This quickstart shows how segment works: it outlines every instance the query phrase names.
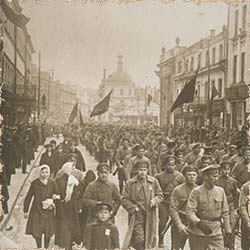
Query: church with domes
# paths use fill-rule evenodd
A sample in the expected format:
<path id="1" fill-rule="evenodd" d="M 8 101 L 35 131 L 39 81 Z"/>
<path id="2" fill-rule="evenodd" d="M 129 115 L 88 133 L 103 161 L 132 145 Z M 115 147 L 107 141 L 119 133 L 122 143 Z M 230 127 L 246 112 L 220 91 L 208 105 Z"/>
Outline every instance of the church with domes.
<path id="1" fill-rule="evenodd" d="M 106 113 L 96 118 L 97 121 L 110 123 L 119 122 L 130 124 L 139 124 L 144 116 L 144 105 L 138 93 L 138 90 L 132 78 L 129 73 L 124 70 L 123 59 L 123 55 L 118 55 L 117 70 L 107 76 L 106 70 L 104 70 L 104 74 L 102 82 L 99 88 L 100 97 L 102 98 L 108 94 L 112 90 L 109 109 Z"/>

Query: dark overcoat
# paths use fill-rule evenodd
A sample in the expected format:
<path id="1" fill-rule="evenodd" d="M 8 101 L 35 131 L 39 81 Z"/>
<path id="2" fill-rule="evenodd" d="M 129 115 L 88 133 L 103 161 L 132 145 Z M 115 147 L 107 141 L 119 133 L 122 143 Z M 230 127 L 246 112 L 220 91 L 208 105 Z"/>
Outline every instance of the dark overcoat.
<path id="1" fill-rule="evenodd" d="M 55 183 L 53 180 L 49 179 L 47 185 L 43 183 L 38 179 L 36 179 L 32 182 L 24 201 L 24 206 L 23 210 L 25 214 L 28 212 L 32 198 L 34 198 L 32 204 L 29 215 L 28 219 L 25 233 L 31 235 L 36 238 L 42 237 L 43 232 L 47 237 L 51 237 L 55 232 L 55 210 L 43 209 L 42 205 L 42 201 L 47 199 L 51 199 L 53 194 L 57 194 L 57 191 Z"/>
<path id="2" fill-rule="evenodd" d="M 56 225 L 55 244 L 62 248 L 68 249 L 71 247 L 71 243 L 74 242 L 80 245 L 81 239 L 81 233 L 80 226 L 78 202 L 79 196 L 79 187 L 75 186 L 72 195 L 71 199 L 68 203 L 64 201 L 66 194 L 66 189 L 68 176 L 64 175 L 56 179 L 56 183 L 61 200 L 56 202 Z"/>

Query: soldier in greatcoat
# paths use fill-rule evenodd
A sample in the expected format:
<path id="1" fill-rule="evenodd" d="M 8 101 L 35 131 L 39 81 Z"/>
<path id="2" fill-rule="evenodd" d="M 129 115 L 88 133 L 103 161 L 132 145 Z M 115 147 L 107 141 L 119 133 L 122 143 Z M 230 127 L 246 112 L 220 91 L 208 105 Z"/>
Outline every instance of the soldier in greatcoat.
<path id="1" fill-rule="evenodd" d="M 97 179 L 89 184 L 86 189 L 82 199 L 82 206 L 88 208 L 89 208 L 89 212 L 87 220 L 88 224 L 96 220 L 96 214 L 94 210 L 95 206 L 100 202 L 104 202 L 112 205 L 113 207 L 112 216 L 114 217 L 116 214 L 121 204 L 121 196 L 115 184 L 108 179 L 108 177 L 110 173 L 110 168 L 108 164 L 106 163 L 100 163 L 97 167 L 98 177 Z"/>
<path id="2" fill-rule="evenodd" d="M 129 221 L 135 221 L 132 225 L 130 223 L 130 228 L 128 229 L 132 231 L 131 239 L 129 239 L 128 246 L 125 246 L 126 248 L 130 246 L 138 250 L 142 250 L 157 247 L 158 239 L 157 231 L 158 227 L 158 221 L 157 208 L 162 200 L 162 192 L 159 184 L 157 180 L 153 177 L 147 175 L 149 168 L 149 162 L 142 159 L 136 163 L 135 167 L 137 168 L 137 175 L 133 178 L 128 181 L 125 188 L 123 193 L 122 204 L 124 208 L 128 211 L 129 215 Z"/>

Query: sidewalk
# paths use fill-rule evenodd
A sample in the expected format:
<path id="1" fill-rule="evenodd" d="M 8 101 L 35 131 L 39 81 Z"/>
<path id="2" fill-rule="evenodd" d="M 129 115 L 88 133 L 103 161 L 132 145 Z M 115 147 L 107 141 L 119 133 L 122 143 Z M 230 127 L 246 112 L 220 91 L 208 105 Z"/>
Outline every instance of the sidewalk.
<path id="1" fill-rule="evenodd" d="M 9 195 L 8 205 L 9 209 L 9 214 L 5 215 L 4 219 L 0 225 L 1 230 L 2 228 L 2 226 L 7 223 L 6 222 L 7 217 L 11 216 L 12 210 L 13 210 L 13 206 L 19 192 L 22 187 L 27 176 L 29 174 L 34 163 L 37 165 L 39 164 L 39 160 L 36 160 L 40 153 L 43 148 L 43 146 L 39 146 L 37 152 L 35 152 L 35 159 L 31 161 L 30 165 L 27 166 L 27 173 L 25 174 L 22 173 L 22 169 L 20 168 L 16 169 L 16 173 L 11 177 L 11 183 L 8 187 Z"/>

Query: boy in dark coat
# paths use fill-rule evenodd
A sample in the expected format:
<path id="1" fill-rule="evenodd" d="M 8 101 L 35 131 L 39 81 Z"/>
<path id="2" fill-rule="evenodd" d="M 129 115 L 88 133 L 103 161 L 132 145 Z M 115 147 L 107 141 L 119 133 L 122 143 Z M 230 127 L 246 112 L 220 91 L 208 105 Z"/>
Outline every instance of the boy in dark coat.
<path id="1" fill-rule="evenodd" d="M 109 219 L 111 215 L 112 207 L 112 206 L 106 203 L 98 203 L 96 207 L 97 215 L 97 221 L 86 226 L 84 243 L 83 243 L 87 250 L 111 250 L 119 248 L 119 233 L 117 228 Z"/>

